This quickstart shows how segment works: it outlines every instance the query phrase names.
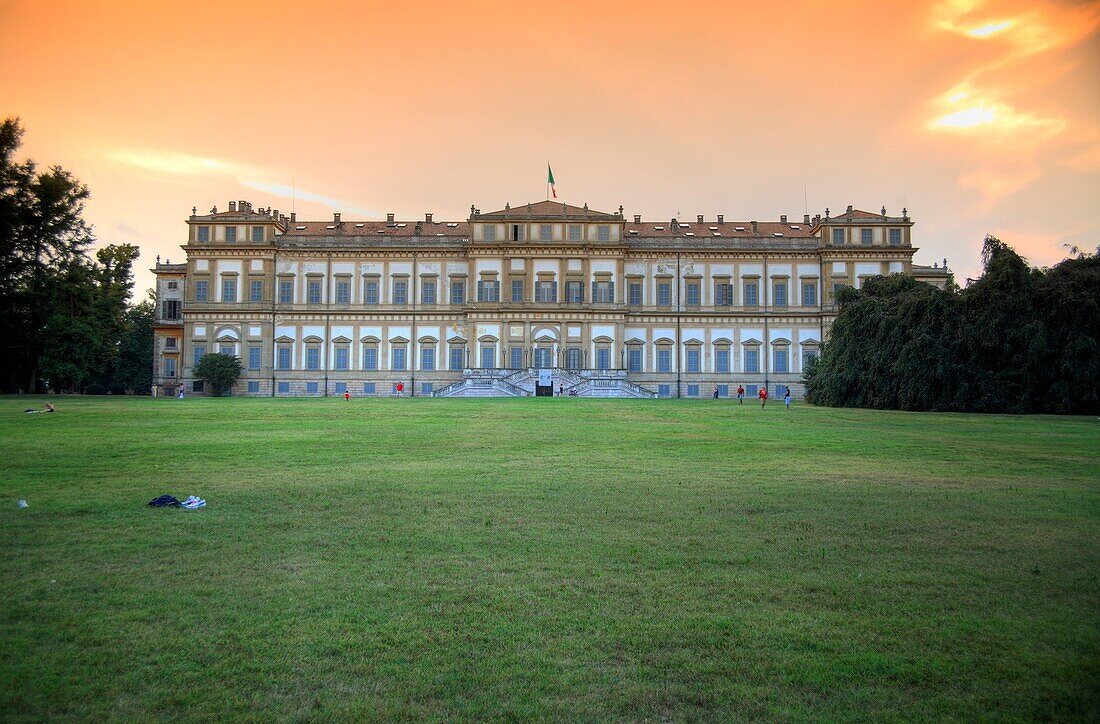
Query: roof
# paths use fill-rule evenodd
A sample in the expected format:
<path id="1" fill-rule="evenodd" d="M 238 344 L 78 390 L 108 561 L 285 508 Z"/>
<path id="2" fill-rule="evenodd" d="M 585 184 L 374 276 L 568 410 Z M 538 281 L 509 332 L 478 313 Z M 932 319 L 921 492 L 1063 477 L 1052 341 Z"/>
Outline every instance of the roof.
<path id="1" fill-rule="evenodd" d="M 695 222 L 679 221 L 674 229 L 672 222 L 647 221 L 639 223 L 625 223 L 624 228 L 624 238 L 699 238 L 720 239 L 724 238 L 743 239 L 762 237 L 771 239 L 792 238 L 808 239 L 815 238 L 812 224 L 769 222 L 756 222 L 757 232 L 753 232 L 752 221 L 724 221 L 720 223 L 713 221 L 705 221 L 701 224 Z"/>
<path id="2" fill-rule="evenodd" d="M 882 223 L 901 224 L 906 224 L 911 223 L 906 210 L 903 209 L 903 216 L 890 216 L 885 213 L 884 207 L 881 214 L 858 209 L 852 209 L 848 211 L 820 219 L 821 223 L 828 223 L 834 221 L 848 221 L 852 220 L 869 221 Z"/>
<path id="3" fill-rule="evenodd" d="M 561 202 L 544 200 L 501 210 L 482 214 L 474 219 L 498 219 L 522 217 L 559 219 L 568 218 L 595 220 L 619 220 L 616 215 L 610 213 L 591 210 L 586 207 L 579 207 Z"/>
<path id="4" fill-rule="evenodd" d="M 469 237 L 469 224 L 464 221 L 458 222 L 436 221 L 431 222 L 419 221 L 342 221 L 338 224 L 331 221 L 297 221 L 288 223 L 283 237 L 368 237 L 372 238 L 387 237 Z"/>

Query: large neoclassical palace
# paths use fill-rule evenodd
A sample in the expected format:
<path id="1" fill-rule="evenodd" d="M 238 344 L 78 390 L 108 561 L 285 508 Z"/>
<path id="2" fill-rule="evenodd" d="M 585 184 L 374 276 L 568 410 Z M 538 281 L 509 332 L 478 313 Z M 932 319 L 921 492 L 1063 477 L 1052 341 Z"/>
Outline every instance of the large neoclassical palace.
<path id="1" fill-rule="evenodd" d="M 188 218 L 185 263 L 157 263 L 154 381 L 164 391 L 204 392 L 192 369 L 205 353 L 238 355 L 244 371 L 232 394 L 266 396 L 391 395 L 401 382 L 406 395 L 497 396 L 533 394 L 539 381 L 581 396 L 682 397 L 729 396 L 742 384 L 751 397 L 764 385 L 773 395 L 789 385 L 796 398 L 803 393 L 802 371 L 829 333 L 836 289 L 879 274 L 907 273 L 937 285 L 947 283 L 948 267 L 913 265 L 912 221 L 904 208 L 898 216 L 848 208 L 840 214 L 767 221 L 728 221 L 723 217 L 648 221 L 553 201 L 522 204 L 486 214 L 473 207 L 464 221 L 415 220 L 351 221 L 336 213 L 330 221 L 303 221 L 240 200 Z"/>

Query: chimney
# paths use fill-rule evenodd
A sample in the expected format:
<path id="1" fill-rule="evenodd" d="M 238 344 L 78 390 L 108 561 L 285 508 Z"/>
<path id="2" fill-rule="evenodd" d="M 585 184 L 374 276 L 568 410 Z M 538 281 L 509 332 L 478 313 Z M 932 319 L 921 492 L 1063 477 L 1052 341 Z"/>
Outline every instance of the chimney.
<path id="1" fill-rule="evenodd" d="M 425 214 L 425 222 L 431 224 L 429 223 L 433 223 L 433 214 L 429 212 Z"/>
<path id="2" fill-rule="evenodd" d="M 783 224 L 787 224 L 787 215 L 783 214 L 780 218 L 780 222 Z"/>
<path id="3" fill-rule="evenodd" d="M 334 224 L 339 225 L 341 222 L 341 213 L 339 212 L 334 212 L 333 216 L 334 218 Z"/>
<path id="4" fill-rule="evenodd" d="M 697 215 L 697 223 L 701 225 L 704 223 L 704 216 L 702 215 Z"/>
<path id="5" fill-rule="evenodd" d="M 807 213 L 808 214 L 804 214 L 804 216 L 803 223 L 807 225 L 811 223 L 810 215 Z"/>
<path id="6" fill-rule="evenodd" d="M 228 210 L 231 212 L 236 212 L 236 202 L 234 201 L 230 201 L 228 205 Z"/>
<path id="7" fill-rule="evenodd" d="M 757 221 L 751 221 L 750 223 L 752 232 L 755 236 L 759 234 Z"/>
<path id="8" fill-rule="evenodd" d="M 635 214 L 633 218 L 634 218 L 634 223 L 636 224 L 640 224 L 641 222 L 641 215 L 639 214 Z"/>
<path id="9" fill-rule="evenodd" d="M 724 215 L 722 214 L 718 214 L 717 217 L 717 222 L 720 224 L 724 223 Z"/>
<path id="10" fill-rule="evenodd" d="M 387 218 L 386 220 L 387 226 L 395 226 L 395 213 L 387 213 Z"/>
<path id="11" fill-rule="evenodd" d="M 238 203 L 238 210 L 240 213 L 251 212 L 251 204 L 247 201 L 241 199 Z"/>

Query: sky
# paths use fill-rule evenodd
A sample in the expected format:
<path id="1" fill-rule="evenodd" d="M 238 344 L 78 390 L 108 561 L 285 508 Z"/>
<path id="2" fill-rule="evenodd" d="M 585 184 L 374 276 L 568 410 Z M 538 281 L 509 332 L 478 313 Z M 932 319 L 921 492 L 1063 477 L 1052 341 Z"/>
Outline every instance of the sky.
<path id="1" fill-rule="evenodd" d="M 544 198 L 548 159 L 563 201 L 650 219 L 696 216 L 767 220 L 855 208 L 911 214 L 919 264 L 947 259 L 959 282 L 979 274 L 981 240 L 993 233 L 1038 265 L 1056 264 L 1073 244 L 1092 251 L 1100 236 L 1100 2 L 961 0 L 900 3 L 798 0 L 777 3 L 551 2 L 101 2 L 0 0 L 0 117 L 20 116 L 27 130 L 19 157 L 66 168 L 91 188 L 86 212 L 100 244 L 132 242 L 143 249 L 135 289 L 148 289 L 155 256 L 182 262 L 187 215 L 239 199 L 314 219 L 384 217 L 466 219 L 471 204 L 488 211 Z"/>

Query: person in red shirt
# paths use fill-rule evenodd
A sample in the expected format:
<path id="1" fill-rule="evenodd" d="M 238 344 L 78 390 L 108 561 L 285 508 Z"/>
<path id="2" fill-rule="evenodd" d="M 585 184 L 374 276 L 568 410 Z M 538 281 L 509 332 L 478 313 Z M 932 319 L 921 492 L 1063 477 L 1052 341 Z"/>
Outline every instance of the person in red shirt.
<path id="1" fill-rule="evenodd" d="M 743 404 L 744 399 L 745 395 L 745 390 L 743 386 L 739 385 L 737 389 L 737 395 L 739 404 Z"/>
<path id="2" fill-rule="evenodd" d="M 763 411 L 768 397 L 766 386 L 762 386 L 758 392 L 758 396 L 761 402 L 761 407 Z"/>
<path id="3" fill-rule="evenodd" d="M 403 382 L 399 381 L 396 388 L 398 397 L 403 395 L 403 393 L 404 387 Z"/>
<path id="4" fill-rule="evenodd" d="M 345 401 L 350 401 L 350 391 L 346 390 L 345 389 L 344 398 L 345 396 Z"/>

